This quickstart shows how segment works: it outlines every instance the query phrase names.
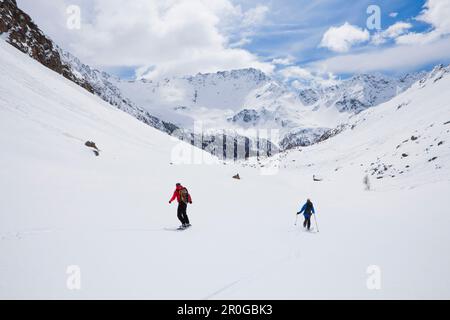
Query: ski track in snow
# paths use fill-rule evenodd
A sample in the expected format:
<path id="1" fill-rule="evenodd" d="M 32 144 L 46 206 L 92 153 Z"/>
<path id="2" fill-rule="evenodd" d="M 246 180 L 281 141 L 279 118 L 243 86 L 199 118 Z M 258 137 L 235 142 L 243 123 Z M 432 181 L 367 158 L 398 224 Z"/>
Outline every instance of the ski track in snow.
<path id="1" fill-rule="evenodd" d="M 1 233 L 0 236 L 0 240 L 20 240 L 26 237 L 30 237 L 33 236 L 33 237 L 51 233 L 54 232 L 52 229 L 36 229 L 32 230 L 26 230 L 10 232 Z"/>
<path id="2" fill-rule="evenodd" d="M 20 240 L 29 237 L 35 237 L 58 233 L 61 234 L 72 234 L 76 236 L 84 234 L 95 234 L 93 235 L 117 233 L 118 234 L 123 233 L 127 233 L 131 234 L 136 233 L 143 233 L 162 232 L 168 229 L 163 227 L 151 229 L 149 228 L 145 229 L 145 228 L 140 229 L 138 228 L 121 229 L 119 228 L 103 229 L 81 229 L 77 230 L 69 229 L 44 229 L 46 228 L 39 229 L 21 230 L 15 231 L 11 231 L 0 233 L 0 240 Z"/>
<path id="3" fill-rule="evenodd" d="M 205 298 L 202 300 L 210 300 L 216 296 L 220 294 L 237 284 L 241 282 L 243 280 L 241 279 L 242 280 L 237 280 L 221 288 Z"/>

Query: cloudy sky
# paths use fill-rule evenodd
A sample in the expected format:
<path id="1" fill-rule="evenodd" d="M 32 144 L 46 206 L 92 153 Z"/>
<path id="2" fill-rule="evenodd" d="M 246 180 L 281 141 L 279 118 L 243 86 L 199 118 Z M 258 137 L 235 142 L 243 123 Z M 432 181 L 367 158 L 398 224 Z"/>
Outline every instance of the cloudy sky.
<path id="1" fill-rule="evenodd" d="M 153 78 L 252 67 L 289 79 L 328 81 L 360 72 L 404 73 L 430 67 L 438 63 L 450 63 L 450 0 L 360 0 L 356 1 L 338 0 L 99 0 L 17 0 L 19 7 L 29 13 L 38 25 L 63 48 L 76 55 L 84 62 L 126 78 L 144 77 Z M 79 6 L 80 28 L 76 28 L 77 12 L 72 5 Z"/>

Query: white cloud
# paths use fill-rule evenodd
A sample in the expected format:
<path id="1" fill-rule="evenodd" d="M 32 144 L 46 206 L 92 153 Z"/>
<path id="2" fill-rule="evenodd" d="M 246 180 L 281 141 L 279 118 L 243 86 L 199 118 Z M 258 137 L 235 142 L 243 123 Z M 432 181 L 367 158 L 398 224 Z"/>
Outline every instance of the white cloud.
<path id="1" fill-rule="evenodd" d="M 272 64 L 276 65 L 287 66 L 294 64 L 292 58 L 288 57 L 286 58 L 277 58 L 272 60 Z"/>
<path id="2" fill-rule="evenodd" d="M 232 0 L 135 0 L 131 1 L 119 0 L 42 0 L 38 1 L 18 0 L 26 4 L 31 14 L 45 10 L 63 19 L 55 18 L 51 20 L 59 25 L 49 25 L 50 35 L 63 46 L 88 64 L 100 67 L 124 67 L 139 68 L 138 72 L 141 76 L 152 77 L 193 74 L 200 72 L 207 72 L 252 67 L 271 73 L 275 67 L 271 64 L 263 62 L 254 54 L 238 47 L 252 41 L 248 34 L 242 36 L 240 43 L 231 44 L 231 33 L 242 30 L 242 24 L 248 31 L 263 22 L 267 14 L 267 7 L 259 6 L 243 13 L 241 7 L 233 4 Z M 56 1 L 61 9 L 70 4 L 79 4 L 82 9 L 82 28 L 78 32 L 70 31 L 65 28 L 65 12 L 52 12 L 52 6 Z"/>
<path id="3" fill-rule="evenodd" d="M 384 49 L 379 49 L 357 54 L 348 54 L 334 57 L 320 61 L 314 62 L 307 66 L 311 70 L 321 70 L 322 72 L 345 73 L 370 72 L 377 71 L 405 71 L 422 67 L 435 63 L 450 63 L 450 18 L 450 1 L 434 0 L 428 0 L 425 4 L 423 10 L 416 20 L 430 24 L 432 28 L 428 31 L 420 33 L 416 32 L 408 32 L 412 27 L 411 23 L 403 22 L 398 22 L 391 26 L 385 31 L 375 34 L 372 38 L 372 43 L 377 44 L 383 43 L 388 39 L 395 39 L 396 45 L 392 47 Z M 344 42 L 343 49 L 346 48 Z"/>
<path id="4" fill-rule="evenodd" d="M 377 45 L 384 43 L 389 39 L 395 39 L 404 34 L 410 29 L 413 27 L 412 24 L 400 21 L 392 25 L 387 29 L 384 31 L 376 33 L 372 38 L 372 43 L 376 44 Z"/>
<path id="5" fill-rule="evenodd" d="M 233 34 L 240 39 L 230 44 L 230 47 L 234 48 L 238 47 L 242 47 L 251 43 L 252 43 L 252 38 L 255 34 L 255 30 L 261 26 L 266 21 L 269 11 L 269 7 L 263 5 L 259 5 L 243 13 L 242 9 L 239 5 L 235 7 L 235 13 L 233 21 L 228 21 L 228 25 L 224 29 Z"/>
<path id="6" fill-rule="evenodd" d="M 425 22 L 431 24 L 434 28 L 440 32 L 445 34 L 450 33 L 450 18 L 449 20 L 450 12 L 450 1 L 446 0 L 428 0 L 425 5 L 425 9 L 419 17 L 417 17 L 417 20 Z"/>
<path id="7" fill-rule="evenodd" d="M 388 17 L 395 18 L 398 16 L 398 12 L 392 12 L 388 15 L 390 16 Z"/>
<path id="8" fill-rule="evenodd" d="M 307 68 L 320 70 L 324 72 L 343 73 L 352 73 L 382 71 L 407 71 L 415 68 L 419 68 L 431 63 L 446 63 L 450 62 L 450 41 L 447 39 L 442 39 L 433 43 L 410 45 L 398 45 L 394 47 L 385 49 L 379 49 L 369 52 L 357 54 L 350 54 L 333 57 L 328 59 L 311 63 Z"/>
<path id="9" fill-rule="evenodd" d="M 430 32 L 416 33 L 413 32 L 403 35 L 397 38 L 397 43 L 402 44 L 424 44 L 436 41 L 446 36 L 450 35 L 450 1 L 446 0 L 429 0 L 425 3 L 423 12 L 415 19 L 430 24 L 433 28 Z"/>
<path id="10" fill-rule="evenodd" d="M 284 77 L 290 79 L 295 78 L 299 78 L 307 80 L 314 78 L 314 77 L 310 71 L 306 69 L 302 68 L 298 66 L 293 66 L 282 69 L 278 72 Z"/>
<path id="11" fill-rule="evenodd" d="M 347 22 L 339 27 L 332 27 L 327 30 L 323 36 L 320 47 L 324 47 L 336 52 L 345 52 L 349 51 L 351 47 L 357 44 L 366 42 L 370 39 L 370 35 L 368 31 L 352 25 Z"/>
<path id="12" fill-rule="evenodd" d="M 430 31 L 432 32 L 423 33 L 419 33 L 411 32 L 407 34 L 400 36 L 396 39 L 397 44 L 402 45 L 407 45 L 424 44 L 431 43 L 441 38 L 441 34 L 440 33 L 435 31 Z"/>
<path id="13" fill-rule="evenodd" d="M 258 25 L 265 21 L 267 15 L 269 11 L 269 7 L 262 5 L 258 5 L 257 7 L 250 9 L 244 14 L 243 19 L 242 25 L 245 27 Z"/>
<path id="14" fill-rule="evenodd" d="M 249 37 L 245 36 L 238 41 L 234 42 L 229 45 L 230 48 L 235 48 L 242 47 L 251 43 L 252 43 L 252 41 Z"/>
<path id="15" fill-rule="evenodd" d="M 333 85 L 338 82 L 337 77 L 333 73 L 329 72 L 321 72 L 317 70 L 313 71 L 309 69 L 304 68 L 297 66 L 290 66 L 279 71 L 279 74 L 283 77 L 286 82 L 290 82 L 292 86 L 296 88 L 301 87 L 305 85 L 318 84 L 326 86 Z"/>
<path id="16" fill-rule="evenodd" d="M 387 29 L 383 32 L 386 38 L 395 38 L 403 34 L 408 30 L 412 28 L 412 26 L 410 23 L 402 22 L 398 22 L 393 25 L 392 25 Z"/>

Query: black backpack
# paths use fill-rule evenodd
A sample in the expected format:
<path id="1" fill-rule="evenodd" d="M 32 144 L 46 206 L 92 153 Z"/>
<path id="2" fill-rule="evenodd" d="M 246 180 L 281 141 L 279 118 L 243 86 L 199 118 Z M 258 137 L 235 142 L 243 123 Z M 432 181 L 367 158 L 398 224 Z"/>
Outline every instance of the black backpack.
<path id="1" fill-rule="evenodd" d="M 312 213 L 313 206 L 312 202 L 308 201 L 306 204 L 306 207 L 305 212 L 307 215 L 311 215 Z"/>

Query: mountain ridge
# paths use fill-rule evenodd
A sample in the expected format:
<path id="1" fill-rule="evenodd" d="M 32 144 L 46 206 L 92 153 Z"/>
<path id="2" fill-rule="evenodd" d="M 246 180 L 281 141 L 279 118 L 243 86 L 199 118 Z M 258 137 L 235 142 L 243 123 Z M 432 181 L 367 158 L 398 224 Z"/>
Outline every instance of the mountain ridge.
<path id="1" fill-rule="evenodd" d="M 162 131 L 169 133 L 174 132 L 178 128 L 172 124 L 160 120 L 137 106 L 130 100 L 122 96 L 118 89 L 113 86 L 108 80 L 110 76 L 106 73 L 91 68 L 83 63 L 76 57 L 60 48 L 54 41 L 44 34 L 40 28 L 34 23 L 30 16 L 19 8 L 15 0 L 0 0 L 0 33 L 7 43 L 36 60 L 48 68 L 61 75 L 118 108 L 134 116 L 139 120 Z"/>

